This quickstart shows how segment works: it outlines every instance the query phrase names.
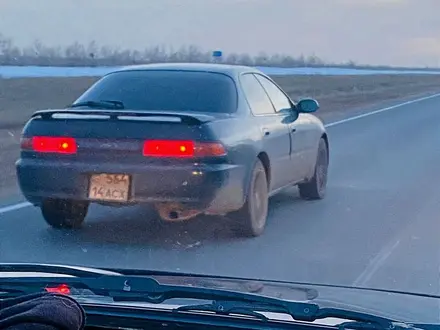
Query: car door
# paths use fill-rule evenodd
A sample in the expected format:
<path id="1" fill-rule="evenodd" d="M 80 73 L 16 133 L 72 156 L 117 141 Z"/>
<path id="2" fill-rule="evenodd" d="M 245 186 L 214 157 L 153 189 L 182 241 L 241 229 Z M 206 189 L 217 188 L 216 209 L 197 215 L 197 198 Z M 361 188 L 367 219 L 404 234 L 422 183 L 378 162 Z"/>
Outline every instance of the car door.
<path id="1" fill-rule="evenodd" d="M 282 121 L 285 116 L 276 113 L 274 107 L 265 91 L 254 75 L 249 72 L 240 76 L 240 83 L 245 96 L 252 113 L 253 119 L 260 129 L 262 148 L 268 155 L 271 166 L 271 190 L 279 188 L 286 184 L 286 171 L 290 165 L 290 139 L 289 128 L 287 124 Z"/>
<path id="2" fill-rule="evenodd" d="M 307 137 L 307 127 L 308 120 L 303 114 L 299 114 L 296 120 L 288 122 L 291 146 L 290 153 L 290 168 L 292 181 L 297 182 L 302 181 L 307 176 L 309 168 L 308 162 Z M 256 73 L 256 77 L 266 91 L 274 106 L 276 113 L 285 112 L 294 107 L 290 99 L 273 81 L 262 75 Z"/>

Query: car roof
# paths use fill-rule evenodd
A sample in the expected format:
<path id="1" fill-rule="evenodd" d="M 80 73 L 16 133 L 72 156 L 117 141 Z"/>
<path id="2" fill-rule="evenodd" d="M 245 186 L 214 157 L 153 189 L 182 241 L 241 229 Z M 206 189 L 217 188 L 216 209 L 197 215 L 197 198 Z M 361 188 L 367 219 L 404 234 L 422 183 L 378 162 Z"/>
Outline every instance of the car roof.
<path id="1" fill-rule="evenodd" d="M 221 73 L 233 76 L 243 73 L 247 72 L 262 73 L 261 71 L 255 68 L 247 66 L 237 65 L 222 64 L 208 63 L 159 63 L 155 64 L 150 64 L 127 66 L 112 72 L 129 71 L 156 70 L 165 70 L 188 71 L 200 71 Z"/>

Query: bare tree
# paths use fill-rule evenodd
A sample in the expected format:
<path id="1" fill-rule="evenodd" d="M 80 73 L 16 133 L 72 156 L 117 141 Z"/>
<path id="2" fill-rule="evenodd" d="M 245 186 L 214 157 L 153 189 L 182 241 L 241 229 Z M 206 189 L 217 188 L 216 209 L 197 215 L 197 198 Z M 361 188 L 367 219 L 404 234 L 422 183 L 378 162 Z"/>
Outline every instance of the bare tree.
<path id="1" fill-rule="evenodd" d="M 54 47 L 47 46 L 38 39 L 30 46 L 22 48 L 15 46 L 13 40 L 0 33 L 0 65 L 40 65 L 63 66 L 114 66 L 144 63 L 173 62 L 214 62 L 211 51 L 205 51 L 194 45 L 183 46 L 177 49 L 163 45 L 148 45 L 142 50 L 135 50 L 123 49 L 106 45 L 99 45 L 95 40 L 85 46 L 79 42 L 75 42 L 63 48 L 58 46 Z M 262 51 L 255 56 L 248 54 L 225 53 L 221 63 L 263 66 L 288 67 L 316 67 L 331 66 L 351 68 L 386 68 L 386 66 L 376 67 L 356 65 L 352 60 L 342 64 L 330 64 L 313 54 L 309 56 L 300 55 L 296 57 L 291 55 L 277 54 L 268 54 Z"/>

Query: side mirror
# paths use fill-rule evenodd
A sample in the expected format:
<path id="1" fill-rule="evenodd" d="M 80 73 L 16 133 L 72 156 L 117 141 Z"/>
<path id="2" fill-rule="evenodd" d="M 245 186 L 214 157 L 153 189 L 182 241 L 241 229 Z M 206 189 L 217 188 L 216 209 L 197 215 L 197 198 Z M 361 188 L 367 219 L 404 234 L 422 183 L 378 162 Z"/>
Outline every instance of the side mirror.
<path id="1" fill-rule="evenodd" d="M 319 105 L 317 101 L 316 100 L 309 98 L 308 98 L 300 100 L 297 104 L 297 108 L 300 113 L 311 113 L 315 112 L 319 109 Z"/>

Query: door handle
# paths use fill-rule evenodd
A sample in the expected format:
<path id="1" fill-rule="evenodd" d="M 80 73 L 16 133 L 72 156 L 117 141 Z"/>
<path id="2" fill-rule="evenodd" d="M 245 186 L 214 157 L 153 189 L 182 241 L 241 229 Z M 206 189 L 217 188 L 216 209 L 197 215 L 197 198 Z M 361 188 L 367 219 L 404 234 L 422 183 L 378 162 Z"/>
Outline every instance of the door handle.
<path id="1" fill-rule="evenodd" d="M 270 131 L 266 128 L 264 128 L 262 129 L 264 136 L 266 136 L 270 135 Z"/>

